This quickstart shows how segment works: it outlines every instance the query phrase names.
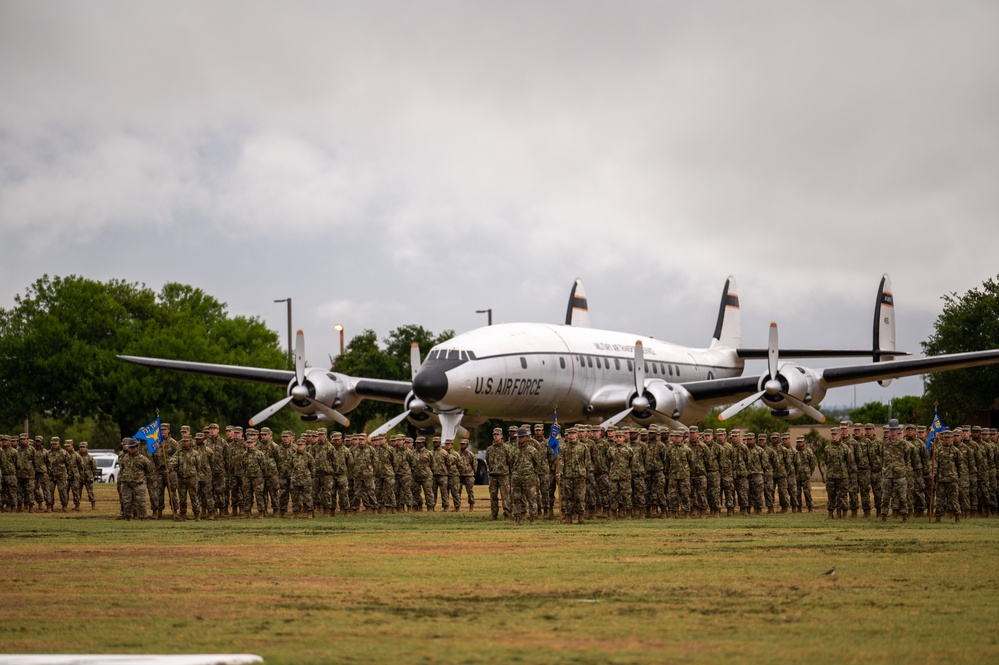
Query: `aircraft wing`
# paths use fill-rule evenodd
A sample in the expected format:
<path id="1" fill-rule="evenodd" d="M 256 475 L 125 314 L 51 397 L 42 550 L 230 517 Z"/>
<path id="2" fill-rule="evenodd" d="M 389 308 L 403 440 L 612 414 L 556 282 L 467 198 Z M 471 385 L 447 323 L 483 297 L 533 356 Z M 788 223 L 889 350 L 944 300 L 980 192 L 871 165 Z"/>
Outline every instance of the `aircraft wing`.
<path id="1" fill-rule="evenodd" d="M 801 374 L 814 376 L 823 395 L 827 389 L 929 373 L 975 367 L 999 363 L 999 349 L 917 358 L 911 358 L 858 365 L 820 369 L 799 368 Z M 682 383 L 682 387 L 689 393 L 691 399 L 703 406 L 712 407 L 725 405 L 759 392 L 769 376 L 765 374 Z M 782 375 L 794 372 L 785 366 L 781 368 Z"/>
<path id="2" fill-rule="evenodd" d="M 183 361 L 119 355 L 118 358 L 127 362 L 154 368 L 171 370 L 221 378 L 241 380 L 285 387 L 296 377 L 295 371 L 235 366 L 188 361 Z"/>

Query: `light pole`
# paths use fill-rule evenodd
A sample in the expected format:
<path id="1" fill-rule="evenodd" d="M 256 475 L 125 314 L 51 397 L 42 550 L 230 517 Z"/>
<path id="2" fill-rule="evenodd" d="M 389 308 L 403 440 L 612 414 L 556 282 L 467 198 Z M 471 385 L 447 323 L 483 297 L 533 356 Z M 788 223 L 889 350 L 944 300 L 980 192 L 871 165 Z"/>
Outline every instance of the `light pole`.
<path id="1" fill-rule="evenodd" d="M 344 326 L 338 323 L 334 325 L 335 330 L 337 330 L 339 334 L 339 351 L 340 355 L 344 355 Z"/>
<path id="2" fill-rule="evenodd" d="M 288 351 L 289 357 L 294 364 L 294 355 L 292 343 L 292 297 L 287 297 L 289 298 L 274 300 L 275 303 L 287 302 L 287 317 Z"/>
<path id="3" fill-rule="evenodd" d="M 490 307 L 489 309 L 477 310 L 476 309 L 476 313 L 486 313 L 488 316 L 488 323 L 487 325 L 491 326 L 492 324 L 492 310 Z"/>

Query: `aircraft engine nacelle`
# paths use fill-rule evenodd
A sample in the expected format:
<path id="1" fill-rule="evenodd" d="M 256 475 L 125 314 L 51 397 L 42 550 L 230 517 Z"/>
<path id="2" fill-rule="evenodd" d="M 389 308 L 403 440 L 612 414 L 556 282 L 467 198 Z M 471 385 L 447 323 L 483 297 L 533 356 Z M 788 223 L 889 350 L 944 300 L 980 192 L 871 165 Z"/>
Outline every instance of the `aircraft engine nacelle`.
<path id="1" fill-rule="evenodd" d="M 316 402 L 339 411 L 349 411 L 356 407 L 360 400 L 336 374 L 320 368 L 313 368 L 306 370 L 304 383 L 299 385 L 294 378 L 289 384 L 288 395 L 292 397 L 291 404 L 302 415 L 302 419 L 306 421 L 325 422 L 333 419 L 314 403 Z"/>
<path id="2" fill-rule="evenodd" d="M 799 366 L 788 362 L 780 367 L 777 379 L 780 384 L 780 391 L 766 392 L 760 398 L 762 403 L 771 409 L 773 417 L 781 419 L 793 419 L 799 417 L 803 414 L 802 410 L 783 397 L 780 393 L 785 393 L 810 406 L 817 407 L 825 395 L 825 390 L 820 383 L 819 376 L 811 369 Z M 765 387 L 768 378 L 765 374 L 761 379 L 761 387 Z"/>
<path id="3" fill-rule="evenodd" d="M 649 408 L 641 411 L 636 408 L 631 415 L 632 419 L 642 424 L 647 424 L 665 422 L 656 415 L 661 414 L 674 420 L 680 420 L 690 394 L 683 387 L 660 380 L 651 380 L 646 382 L 645 391 L 643 397 L 649 402 Z"/>

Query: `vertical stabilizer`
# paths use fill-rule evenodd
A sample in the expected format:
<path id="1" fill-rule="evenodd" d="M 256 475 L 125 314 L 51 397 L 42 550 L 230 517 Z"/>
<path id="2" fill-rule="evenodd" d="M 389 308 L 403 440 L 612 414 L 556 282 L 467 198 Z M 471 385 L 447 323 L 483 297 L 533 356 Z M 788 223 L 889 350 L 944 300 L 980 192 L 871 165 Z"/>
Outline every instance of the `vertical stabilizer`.
<path id="1" fill-rule="evenodd" d="M 570 326 L 586 328 L 590 328 L 590 321 L 586 296 L 584 288 L 581 279 L 576 279 L 570 293 L 566 315 L 565 324 Z"/>
<path id="2" fill-rule="evenodd" d="M 895 357 L 891 352 L 896 351 L 896 325 L 893 295 L 889 275 L 883 274 L 879 287 L 876 302 L 873 326 L 873 362 L 892 361 Z M 877 382 L 884 387 L 889 386 L 893 379 L 887 379 Z"/>
<path id="3" fill-rule="evenodd" d="M 722 346 L 737 349 L 741 346 L 741 318 L 739 301 L 736 284 L 734 277 L 729 276 L 725 284 L 722 296 L 716 325 L 711 344 L 712 347 Z"/>

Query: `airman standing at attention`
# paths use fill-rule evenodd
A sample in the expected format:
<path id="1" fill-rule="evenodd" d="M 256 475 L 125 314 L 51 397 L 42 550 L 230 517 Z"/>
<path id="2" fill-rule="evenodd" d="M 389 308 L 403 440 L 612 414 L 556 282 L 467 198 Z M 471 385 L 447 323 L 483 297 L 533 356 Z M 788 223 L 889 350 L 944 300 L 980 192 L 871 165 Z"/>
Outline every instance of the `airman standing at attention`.
<path id="1" fill-rule="evenodd" d="M 376 463 L 374 447 L 369 444 L 366 432 L 355 436 L 356 445 L 352 453 L 354 462 L 355 484 L 355 490 L 356 494 L 352 508 L 355 514 L 362 501 L 366 511 L 377 513 L 379 506 L 375 483 L 375 471 Z"/>
<path id="2" fill-rule="evenodd" d="M 533 446 L 529 445 L 530 431 L 527 427 L 522 426 L 517 431 L 518 444 L 512 455 L 511 466 L 511 479 L 513 498 L 513 508 L 515 521 L 519 525 L 526 511 L 531 524 L 535 524 L 537 516 L 537 475 L 541 467 L 542 462 Z"/>
<path id="3" fill-rule="evenodd" d="M 243 503 L 243 460 L 245 456 L 246 446 L 243 437 L 243 427 L 233 425 L 232 432 L 233 439 L 230 448 L 230 455 L 227 475 L 229 480 L 230 499 L 231 511 L 233 515 L 241 514 Z"/>
<path id="4" fill-rule="evenodd" d="M 567 524 L 571 524 L 573 517 L 577 518 L 577 524 L 584 524 L 586 488 L 585 487 L 589 468 L 592 464 L 589 449 L 578 441 L 578 429 L 570 426 L 566 431 L 566 439 L 557 459 L 558 466 L 556 476 L 560 485 L 562 494 L 562 521 Z"/>
<path id="5" fill-rule="evenodd" d="M 195 435 L 195 448 L 199 457 L 198 488 L 198 497 L 202 516 L 211 521 L 215 521 L 215 508 L 212 481 L 217 460 L 214 456 L 214 449 L 207 447 L 206 436 L 202 431 Z M 198 513 L 194 512 L 196 518 Z"/>
<path id="6" fill-rule="evenodd" d="M 858 472 L 855 449 L 858 441 L 862 438 L 863 432 L 863 427 L 859 423 L 852 426 L 853 435 L 849 435 L 849 430 L 845 431 L 841 430 L 841 442 L 846 445 L 850 453 L 847 461 L 848 479 L 848 502 L 851 518 L 857 517 L 860 506 L 859 497 L 859 483 Z"/>
<path id="7" fill-rule="evenodd" d="M 353 466 L 353 457 L 351 451 L 343 445 L 342 433 L 334 431 L 331 436 L 332 440 L 332 447 L 329 451 L 328 457 L 330 462 L 332 473 L 332 492 L 330 510 L 330 517 L 334 516 L 338 502 L 342 514 L 346 516 L 350 513 L 350 507 L 348 490 L 350 473 Z"/>
<path id="8" fill-rule="evenodd" d="M 80 512 L 81 496 L 81 486 L 83 471 L 83 463 L 82 459 L 75 449 L 73 439 L 67 439 L 64 444 L 64 450 L 68 457 L 68 462 L 67 466 L 69 473 L 69 492 L 73 500 L 75 512 Z"/>
<path id="9" fill-rule="evenodd" d="M 293 517 L 311 519 L 313 515 L 312 491 L 314 484 L 313 476 L 315 461 L 311 454 L 307 452 L 305 439 L 301 438 L 296 442 L 295 451 L 290 458 L 290 496 L 293 513 Z"/>
<path id="10" fill-rule="evenodd" d="M 854 438 L 853 455 L 857 470 L 857 477 L 860 506 L 863 510 L 863 516 L 868 519 L 871 515 L 871 471 L 872 441 L 866 434 Z"/>
<path id="11" fill-rule="evenodd" d="M 320 510 L 323 516 L 330 516 L 333 498 L 333 471 L 329 453 L 332 447 L 327 438 L 327 432 L 325 428 L 320 428 L 316 433 L 315 441 L 309 450 L 314 460 L 313 491 L 312 495 L 314 510 Z"/>
<path id="12" fill-rule="evenodd" d="M 749 487 L 750 506 L 757 515 L 761 513 L 765 504 L 765 487 L 764 470 L 767 465 L 766 455 L 760 445 L 766 442 L 766 435 L 761 433 L 757 436 L 750 431 L 745 439 L 747 450 L 747 460 L 746 464 Z"/>
<path id="13" fill-rule="evenodd" d="M 534 433 L 533 440 L 539 456 L 543 463 L 538 475 L 538 497 L 539 513 L 544 517 L 552 517 L 552 507 L 550 503 L 550 488 L 553 481 L 553 467 L 555 463 L 554 451 L 547 444 L 547 439 L 544 435 L 544 425 L 537 422 L 534 426 Z"/>
<path id="14" fill-rule="evenodd" d="M 431 505 L 431 512 L 437 504 L 438 492 L 440 493 L 441 505 L 444 512 L 448 511 L 449 503 L 449 485 L 448 462 L 448 452 L 441 447 L 441 441 L 440 437 L 435 436 L 432 440 L 431 470 L 434 478 L 433 493 L 433 502 Z"/>
<path id="15" fill-rule="evenodd" d="M 903 523 L 908 521 L 908 505 L 907 484 L 909 473 L 907 458 L 908 451 L 905 443 L 900 439 L 901 429 L 897 419 L 890 419 L 887 427 L 888 439 L 884 447 L 883 480 L 883 488 L 882 495 L 883 501 L 882 522 L 886 521 L 889 509 L 894 505 L 895 515 L 901 514 Z"/>
<path id="16" fill-rule="evenodd" d="M 453 440 L 449 439 L 445 442 L 445 449 L 447 453 L 448 485 L 451 497 L 452 509 L 455 513 L 460 511 L 460 476 L 458 464 L 460 460 L 458 452 L 454 450 L 453 444 Z"/>
<path id="17" fill-rule="evenodd" d="M 801 506 L 807 506 L 808 513 L 812 512 L 813 504 L 811 492 L 811 477 L 816 465 L 814 453 L 807 447 L 803 435 L 796 438 L 796 467 L 797 473 L 798 511 L 801 512 Z"/>
<path id="18" fill-rule="evenodd" d="M 722 503 L 721 492 L 721 467 L 719 458 L 721 450 L 720 446 L 716 445 L 714 439 L 714 432 L 707 428 L 702 434 L 702 443 L 704 447 L 704 462 L 706 474 L 706 491 L 710 515 L 714 517 L 721 515 L 720 511 Z"/>
<path id="19" fill-rule="evenodd" d="M 672 429 L 669 437 L 670 441 L 667 453 L 666 471 L 669 479 L 668 486 L 668 508 L 673 518 L 680 518 L 689 519 L 691 511 L 690 496 L 691 451 L 683 442 L 684 432 L 680 429 Z"/>
<path id="20" fill-rule="evenodd" d="M 69 478 L 70 474 L 69 463 L 69 458 L 66 452 L 62 449 L 59 437 L 51 437 L 50 442 L 51 448 L 48 452 L 49 473 L 50 483 L 48 495 L 53 499 L 49 505 L 49 512 L 52 512 L 57 489 L 63 513 L 67 512 L 69 500 Z"/>
<path id="21" fill-rule="evenodd" d="M 647 429 L 642 440 L 642 429 L 632 428 L 629 434 L 631 440 L 630 444 L 632 451 L 631 473 L 632 479 L 632 516 L 636 518 L 646 518 L 647 494 L 646 477 Z"/>
<path id="22" fill-rule="evenodd" d="M 148 478 L 155 474 L 155 467 L 149 458 L 138 454 L 139 441 L 133 438 L 124 438 L 122 444 L 125 452 L 120 459 L 120 474 L 118 482 L 120 488 L 121 508 L 121 513 L 117 520 L 131 520 L 133 515 L 142 520 L 146 518 L 147 512 L 146 495 Z"/>
<path id="23" fill-rule="evenodd" d="M 848 501 L 847 495 L 849 478 L 848 473 L 848 461 L 850 454 L 850 449 L 842 443 L 840 429 L 835 427 L 830 430 L 831 441 L 825 447 L 826 469 L 826 483 L 829 519 L 845 517 Z"/>
<path id="24" fill-rule="evenodd" d="M 92 510 L 96 510 L 96 503 L 94 491 L 94 480 L 97 473 L 97 467 L 96 460 L 88 454 L 88 441 L 81 441 L 79 454 L 81 459 L 80 463 L 81 471 L 81 486 L 86 489 L 89 501 L 92 506 Z"/>
<path id="25" fill-rule="evenodd" d="M 36 476 L 35 469 L 35 448 L 32 447 L 28 434 L 22 433 L 19 439 L 16 468 L 18 488 L 18 495 L 17 512 L 33 512 L 34 506 L 34 485 Z"/>
<path id="26" fill-rule="evenodd" d="M 187 505 L 189 499 L 191 503 L 192 513 L 195 521 L 200 521 L 200 504 L 198 486 L 201 467 L 200 455 L 192 446 L 192 438 L 188 435 L 183 435 L 181 442 L 181 449 L 169 460 L 170 470 L 178 475 L 178 483 L 179 513 L 173 517 L 177 521 L 187 520 Z"/>
<path id="27" fill-rule="evenodd" d="M 267 460 L 267 467 L 264 478 L 265 486 L 265 498 L 272 511 L 272 516 L 279 517 L 280 479 L 279 473 L 280 455 L 280 448 L 273 438 L 273 431 L 267 426 L 260 428 L 258 447 Z M 323 436 L 324 442 L 327 437 Z"/>
<path id="28" fill-rule="evenodd" d="M 256 448 L 258 441 L 258 431 L 251 428 L 246 431 L 246 449 L 243 457 L 242 472 L 243 503 L 242 510 L 244 520 L 251 517 L 254 500 L 256 501 L 257 513 L 256 517 L 263 519 L 266 515 L 266 499 L 264 495 L 264 476 L 267 470 L 267 459 L 265 454 Z"/>
<path id="29" fill-rule="evenodd" d="M 955 522 L 959 522 L 961 509 L 958 499 L 957 487 L 958 481 L 957 458 L 958 454 L 953 445 L 953 433 L 947 429 L 939 434 L 943 444 L 935 449 L 930 479 L 936 490 L 935 521 L 939 523 L 943 514 L 949 512 L 954 514 Z"/>
<path id="30" fill-rule="evenodd" d="M 219 434 L 220 430 L 218 423 L 210 423 L 207 428 L 206 448 L 210 450 L 213 461 L 212 471 L 213 471 L 212 481 L 213 503 L 218 514 L 222 515 L 227 513 L 228 494 L 225 459 L 227 443 Z"/>
<path id="31" fill-rule="evenodd" d="M 662 438 L 668 439 L 668 431 L 663 427 L 652 425 L 650 429 L 649 453 L 647 459 L 647 466 L 650 502 L 650 508 L 657 518 L 664 518 L 668 511 L 668 501 L 666 495 L 666 477 L 665 473 L 667 452 L 667 444 Z M 593 460 L 595 465 L 597 460 Z"/>
<path id="32" fill-rule="evenodd" d="M 511 452 L 503 439 L 503 429 L 498 427 L 493 429 L 491 445 L 486 449 L 486 458 L 489 475 L 489 484 L 490 508 L 492 520 L 498 520 L 500 500 L 502 500 L 504 520 L 510 519 L 512 512 L 510 477 L 510 458 Z"/>
<path id="33" fill-rule="evenodd" d="M 689 447 L 692 453 L 691 458 L 691 511 L 693 516 L 702 517 L 708 512 L 709 506 L 707 498 L 707 472 L 705 468 L 706 449 L 702 443 L 698 426 L 692 426 L 688 429 L 687 438 Z"/>
<path id="34" fill-rule="evenodd" d="M 928 509 L 928 505 L 924 504 L 925 498 L 925 489 L 923 482 L 922 458 L 920 454 L 921 443 L 916 436 L 916 429 L 915 424 L 905 424 L 903 439 L 908 451 L 908 464 L 910 472 L 908 484 L 909 488 L 909 507 L 916 517 L 922 517 L 924 512 Z"/>
<path id="35" fill-rule="evenodd" d="M 743 441 L 743 436 L 741 430 L 733 429 L 730 434 L 730 441 L 734 449 L 733 465 L 737 496 L 741 515 L 748 516 L 750 512 L 750 486 L 747 466 L 748 462 L 748 447 Z"/>
<path id="36" fill-rule="evenodd" d="M 375 453 L 375 485 L 379 504 L 378 513 L 387 511 L 392 513 L 396 512 L 395 493 L 396 482 L 393 462 L 394 458 L 393 449 L 386 444 L 386 436 L 382 434 L 371 438 Z"/>
<path id="37" fill-rule="evenodd" d="M 459 488 L 464 488 L 468 505 L 469 512 L 474 511 L 475 498 L 474 494 L 475 472 L 477 465 L 477 460 L 474 453 L 469 448 L 469 439 L 463 438 L 460 443 L 460 448 L 458 468 L 459 474 Z M 458 497 L 460 503 L 460 489 Z"/>
<path id="38" fill-rule="evenodd" d="M 614 439 L 614 445 L 608 448 L 608 456 L 609 478 L 611 485 L 611 515 L 617 519 L 625 518 L 632 519 L 632 480 L 631 473 L 633 452 L 630 446 L 626 444 L 626 433 L 620 429 L 609 427 L 607 433 L 613 433 Z"/>
<path id="39" fill-rule="evenodd" d="M 35 494 L 34 499 L 37 506 L 40 511 L 51 512 L 54 504 L 54 499 L 52 496 L 52 488 L 50 484 L 49 463 L 48 453 L 43 446 L 43 439 L 41 435 L 36 435 L 34 440 L 35 452 Z"/>
<path id="40" fill-rule="evenodd" d="M 605 430 L 602 426 L 598 426 L 594 432 L 594 444 L 591 448 L 591 457 L 593 464 L 595 485 L 597 496 L 598 517 L 609 518 L 611 509 L 610 499 L 611 493 L 610 489 L 608 449 L 613 445 Z"/>
<path id="41" fill-rule="evenodd" d="M 723 428 L 716 428 L 714 437 L 719 465 L 721 491 L 727 516 L 734 516 L 736 491 L 735 486 L 735 475 L 736 453 L 735 447 L 728 440 L 727 431 Z"/>
<path id="42" fill-rule="evenodd" d="M 774 495 L 776 488 L 776 474 L 775 469 L 776 459 L 776 452 L 773 445 L 768 445 L 768 438 L 761 432 L 757 439 L 757 446 L 763 454 L 764 464 L 764 498 L 767 509 L 767 513 L 771 514 L 775 512 Z"/>
<path id="43" fill-rule="evenodd" d="M 3 449 L 0 453 L 0 474 L 2 474 L 3 496 L 3 508 L 5 512 L 14 512 L 19 504 L 18 494 L 17 467 L 17 453 L 15 436 L 4 437 Z"/>

